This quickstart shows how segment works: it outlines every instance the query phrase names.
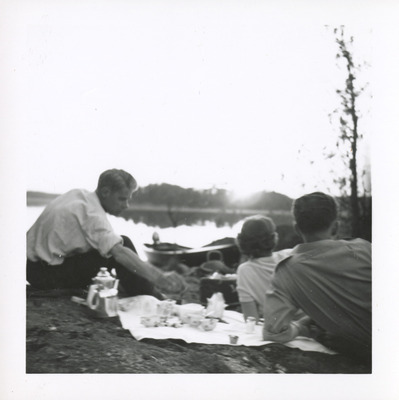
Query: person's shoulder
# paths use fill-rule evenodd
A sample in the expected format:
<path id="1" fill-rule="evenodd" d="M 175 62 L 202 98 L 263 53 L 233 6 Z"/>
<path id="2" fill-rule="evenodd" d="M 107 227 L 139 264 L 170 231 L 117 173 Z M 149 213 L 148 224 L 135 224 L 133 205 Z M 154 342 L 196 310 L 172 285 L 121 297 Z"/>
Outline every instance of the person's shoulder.
<path id="1" fill-rule="evenodd" d="M 72 189 L 60 195 L 59 198 L 66 199 L 72 199 L 77 198 L 75 199 L 84 198 L 90 193 L 88 190 L 75 188 L 76 189 Z"/>
<path id="2" fill-rule="evenodd" d="M 264 266 L 260 261 L 259 263 L 259 259 L 251 259 L 246 261 L 239 265 L 237 269 L 237 273 L 238 277 L 254 277 L 258 276 L 259 272 L 259 270 L 264 268 Z"/>
<path id="3" fill-rule="evenodd" d="M 237 274 L 243 273 L 244 272 L 251 268 L 252 265 L 251 260 L 247 260 L 240 264 L 237 269 Z"/>
<path id="4" fill-rule="evenodd" d="M 71 189 L 67 194 L 79 196 L 85 197 L 90 196 L 92 196 L 94 192 L 90 191 L 86 189 L 78 188 L 74 188 L 76 189 Z"/>
<path id="5" fill-rule="evenodd" d="M 340 239 L 337 239 L 342 242 L 359 243 L 369 243 L 371 242 L 367 240 L 362 238 L 344 237 Z"/>
<path id="6" fill-rule="evenodd" d="M 348 246 L 368 248 L 371 248 L 371 242 L 367 240 L 360 238 L 344 238 L 337 241 Z"/>
<path id="7" fill-rule="evenodd" d="M 364 245 L 371 246 L 371 242 L 367 240 L 361 238 L 357 238 L 352 240 L 354 241 L 352 242 L 362 244 Z"/>
<path id="8" fill-rule="evenodd" d="M 70 212 L 80 216 L 80 218 L 86 218 L 90 214 L 94 212 L 98 212 L 97 209 L 100 209 L 98 200 L 95 193 L 85 189 L 72 189 L 63 195 L 60 203 L 61 207 L 66 209 L 64 210 Z"/>
<path id="9" fill-rule="evenodd" d="M 279 263 L 280 262 L 286 258 L 290 256 L 291 256 L 292 252 L 293 249 L 281 249 L 283 250 L 276 251 L 272 253 L 272 256 L 275 262 Z"/>
<path id="10" fill-rule="evenodd" d="M 286 254 L 285 257 L 280 260 L 277 264 L 275 269 L 275 273 L 276 273 L 288 267 L 294 263 L 295 261 L 295 255 L 291 252 L 290 254 Z"/>
<path id="11" fill-rule="evenodd" d="M 84 189 L 79 188 L 75 189 L 72 189 L 64 194 L 63 196 L 68 199 L 79 203 L 95 204 L 99 203 L 98 197 L 97 196 L 95 192 Z"/>

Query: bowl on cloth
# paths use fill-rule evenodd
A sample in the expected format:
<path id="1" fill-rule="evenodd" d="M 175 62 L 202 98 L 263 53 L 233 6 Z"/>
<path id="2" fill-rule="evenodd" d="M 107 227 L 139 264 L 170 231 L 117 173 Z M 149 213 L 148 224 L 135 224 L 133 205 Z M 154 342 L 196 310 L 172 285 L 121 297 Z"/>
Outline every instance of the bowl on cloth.
<path id="1" fill-rule="evenodd" d="M 215 318 L 205 318 L 201 320 L 200 324 L 200 328 L 205 331 L 209 331 L 214 330 L 217 324 L 217 319 Z"/>
<path id="2" fill-rule="evenodd" d="M 200 314 L 190 314 L 187 316 L 188 322 L 188 324 L 192 327 L 199 327 L 203 319 L 204 319 L 202 315 Z"/>

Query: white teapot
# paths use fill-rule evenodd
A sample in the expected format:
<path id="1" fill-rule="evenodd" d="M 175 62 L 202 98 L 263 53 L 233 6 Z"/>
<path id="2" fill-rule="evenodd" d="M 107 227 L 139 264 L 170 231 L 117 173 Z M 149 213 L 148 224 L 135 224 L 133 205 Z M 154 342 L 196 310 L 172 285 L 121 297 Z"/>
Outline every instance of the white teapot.
<path id="1" fill-rule="evenodd" d="M 116 279 L 109 273 L 107 268 L 105 267 L 101 267 L 100 270 L 96 276 L 92 279 L 94 284 L 96 284 L 100 287 L 105 289 L 106 288 L 110 288 L 108 289 L 114 288 L 115 283 Z"/>
<path id="2" fill-rule="evenodd" d="M 93 278 L 93 284 L 90 285 L 86 303 L 91 310 L 95 311 L 98 316 L 105 317 L 113 317 L 118 315 L 118 299 L 117 295 L 118 293 L 117 286 L 119 281 L 113 277 L 108 271 L 107 268 L 100 268 L 100 271 L 97 276 Z"/>

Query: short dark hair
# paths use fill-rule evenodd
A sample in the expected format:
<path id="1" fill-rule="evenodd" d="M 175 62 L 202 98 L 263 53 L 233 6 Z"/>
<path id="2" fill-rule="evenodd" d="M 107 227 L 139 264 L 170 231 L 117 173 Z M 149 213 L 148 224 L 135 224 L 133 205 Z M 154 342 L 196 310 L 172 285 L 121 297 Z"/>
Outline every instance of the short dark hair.
<path id="1" fill-rule="evenodd" d="M 257 216 L 252 216 L 245 219 L 240 232 L 237 237 L 237 242 L 242 254 L 255 258 L 263 257 L 271 251 L 272 251 L 276 244 L 275 233 L 276 227 L 272 219 L 261 215 L 255 215 Z"/>
<path id="2" fill-rule="evenodd" d="M 105 187 L 110 188 L 112 192 L 127 188 L 130 189 L 136 190 L 138 186 L 137 182 L 132 175 L 125 171 L 121 169 L 111 169 L 103 172 L 100 176 L 98 182 L 97 189 L 99 190 Z"/>
<path id="3" fill-rule="evenodd" d="M 303 196 L 295 200 L 293 204 L 293 214 L 297 225 L 300 231 L 306 234 L 319 232 L 328 229 L 335 220 L 337 219 L 338 209 L 337 205 L 333 197 L 320 192 L 315 192 Z"/>

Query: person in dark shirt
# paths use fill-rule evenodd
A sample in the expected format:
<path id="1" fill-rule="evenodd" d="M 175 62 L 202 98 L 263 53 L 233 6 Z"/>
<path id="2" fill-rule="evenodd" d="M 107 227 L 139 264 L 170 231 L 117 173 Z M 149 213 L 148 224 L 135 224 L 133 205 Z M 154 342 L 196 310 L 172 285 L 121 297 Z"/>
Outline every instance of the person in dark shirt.
<path id="1" fill-rule="evenodd" d="M 371 243 L 363 239 L 341 240 L 334 239 L 338 231 L 337 206 L 332 197 L 320 192 L 316 192 L 301 197 L 294 202 L 293 209 L 296 231 L 302 238 L 304 243 L 296 246 L 290 256 L 277 265 L 270 290 L 267 292 L 264 305 L 264 319 L 263 336 L 264 340 L 287 342 L 298 336 L 310 336 L 336 351 L 371 361 Z M 298 309 L 302 309 L 307 316 L 298 321 L 294 321 L 293 317 Z"/>

